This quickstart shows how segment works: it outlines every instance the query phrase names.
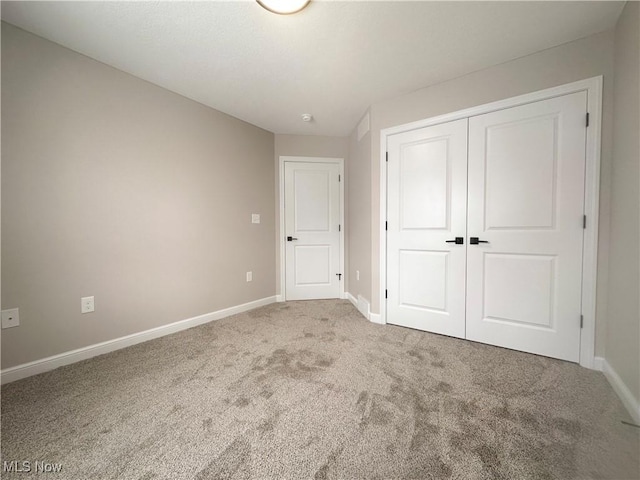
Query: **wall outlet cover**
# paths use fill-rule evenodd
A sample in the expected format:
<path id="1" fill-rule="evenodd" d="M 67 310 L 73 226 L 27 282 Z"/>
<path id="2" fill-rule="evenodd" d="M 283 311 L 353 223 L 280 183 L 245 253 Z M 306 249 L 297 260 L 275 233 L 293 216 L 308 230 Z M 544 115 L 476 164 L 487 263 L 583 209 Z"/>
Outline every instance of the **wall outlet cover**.
<path id="1" fill-rule="evenodd" d="M 81 313 L 87 313 L 94 312 L 95 308 L 94 300 L 94 296 L 90 296 L 88 297 L 82 297 L 81 300 Z"/>
<path id="2" fill-rule="evenodd" d="M 252 223 L 257 224 L 261 223 L 260 222 L 260 214 L 252 214 Z"/>
<path id="3" fill-rule="evenodd" d="M 19 308 L 9 309 L 1 311 L 1 325 L 2 329 L 8 328 L 15 327 L 20 325 L 19 314 Z"/>
<path id="4" fill-rule="evenodd" d="M 250 271 L 248 272 L 246 272 L 246 280 L 247 282 L 251 282 L 252 280 L 252 272 Z"/>

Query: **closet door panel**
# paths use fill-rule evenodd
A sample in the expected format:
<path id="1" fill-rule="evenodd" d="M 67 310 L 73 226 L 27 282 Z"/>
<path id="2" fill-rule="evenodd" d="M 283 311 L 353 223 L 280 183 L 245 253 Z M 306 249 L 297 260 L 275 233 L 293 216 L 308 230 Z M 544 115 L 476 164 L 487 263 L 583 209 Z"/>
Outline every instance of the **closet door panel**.
<path id="1" fill-rule="evenodd" d="M 391 136 L 388 147 L 389 157 L 388 162 L 387 301 L 387 322 L 398 325 L 459 337 L 465 336 L 465 276 L 466 260 L 465 245 L 452 242 L 457 237 L 464 239 L 466 220 L 467 119 Z"/>
<path id="2" fill-rule="evenodd" d="M 469 119 L 468 198 L 468 236 L 478 238 L 478 244 L 468 246 L 467 297 L 467 339 L 572 361 L 579 360 L 585 158 L 585 138 L 586 92 L 572 94 L 474 117 Z"/>

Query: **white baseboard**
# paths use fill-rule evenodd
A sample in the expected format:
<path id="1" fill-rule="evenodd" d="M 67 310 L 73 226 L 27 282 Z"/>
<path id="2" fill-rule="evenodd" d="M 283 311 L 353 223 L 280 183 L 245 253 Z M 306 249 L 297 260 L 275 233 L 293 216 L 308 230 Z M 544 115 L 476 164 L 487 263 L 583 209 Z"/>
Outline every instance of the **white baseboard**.
<path id="1" fill-rule="evenodd" d="M 347 292 L 346 295 L 346 299 L 350 301 L 354 306 L 354 307 L 358 308 L 357 299 L 351 294 Z"/>
<path id="2" fill-rule="evenodd" d="M 602 372 L 603 371 L 605 359 L 603 357 L 599 357 L 595 356 L 594 359 L 593 364 L 593 368 L 591 369 Z"/>
<path id="3" fill-rule="evenodd" d="M 360 312 L 363 316 L 369 320 L 370 318 L 370 304 L 368 300 L 361 295 L 358 295 L 357 300 L 357 307 Z"/>
<path id="4" fill-rule="evenodd" d="M 383 324 L 381 316 L 381 314 L 373 313 L 371 312 L 369 315 L 369 320 L 373 323 L 379 324 Z"/>
<path id="5" fill-rule="evenodd" d="M 276 302 L 284 302 L 285 300 L 284 295 L 280 294 L 278 295 L 276 295 Z"/>
<path id="6" fill-rule="evenodd" d="M 635 423 L 640 424 L 640 402 L 627 387 L 614 369 L 610 366 L 606 360 L 597 356 L 595 360 L 596 364 L 601 363 L 603 373 L 629 413 Z"/>
<path id="7" fill-rule="evenodd" d="M 85 347 L 5 369 L 0 372 L 0 383 L 5 384 L 87 359 L 150 340 L 171 334 L 233 315 L 276 302 L 278 297 L 272 296 L 187 319 L 141 332 Z"/>
<path id="8" fill-rule="evenodd" d="M 344 297 L 349 300 L 367 320 L 370 320 L 370 305 L 367 299 L 362 296 L 363 295 L 358 295 L 357 299 L 350 293 L 347 292 Z"/>

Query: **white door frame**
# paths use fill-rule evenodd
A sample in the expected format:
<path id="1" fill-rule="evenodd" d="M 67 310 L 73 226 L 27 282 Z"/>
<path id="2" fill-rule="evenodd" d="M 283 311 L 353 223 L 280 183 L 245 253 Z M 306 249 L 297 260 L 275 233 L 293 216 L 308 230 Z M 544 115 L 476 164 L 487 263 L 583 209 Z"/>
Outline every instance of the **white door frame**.
<path id="1" fill-rule="evenodd" d="M 342 279 L 340 282 L 340 298 L 345 299 L 345 285 L 346 281 L 344 240 L 345 234 L 344 209 L 344 186 L 345 182 L 344 173 L 344 158 L 338 158 L 312 157 L 292 156 L 279 156 L 279 206 L 280 224 L 279 228 L 280 274 L 280 293 L 277 297 L 278 301 L 286 301 L 286 266 L 285 233 L 285 203 L 284 199 L 285 195 L 285 162 L 313 163 L 338 164 L 341 178 L 339 189 L 340 226 L 341 226 L 339 242 L 340 248 L 340 269 L 342 273 Z"/>
<path id="2" fill-rule="evenodd" d="M 586 133 L 586 164 L 584 213 L 587 217 L 587 223 L 584 235 L 582 286 L 582 313 L 584 321 L 580 341 L 580 365 L 594 370 L 595 350 L 595 334 L 597 258 L 599 214 L 600 166 L 602 99 L 603 76 L 591 78 L 463 110 L 381 130 L 380 139 L 380 245 L 379 262 L 380 280 L 379 284 L 380 300 L 380 323 L 386 324 L 386 304 L 385 295 L 387 271 L 386 264 L 387 250 L 385 224 L 387 217 L 387 167 L 386 163 L 387 139 L 391 135 L 487 113 L 582 91 L 587 91 L 587 110 L 589 114 L 589 126 Z"/>

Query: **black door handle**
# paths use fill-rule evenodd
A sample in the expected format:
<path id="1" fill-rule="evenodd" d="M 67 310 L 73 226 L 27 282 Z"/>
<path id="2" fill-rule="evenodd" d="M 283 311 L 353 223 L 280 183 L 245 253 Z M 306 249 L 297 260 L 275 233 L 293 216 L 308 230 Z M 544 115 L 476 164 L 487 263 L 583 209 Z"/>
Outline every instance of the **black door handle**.
<path id="1" fill-rule="evenodd" d="M 299 239 L 291 236 L 287 236 L 287 241 L 292 241 L 297 240 Z"/>
<path id="2" fill-rule="evenodd" d="M 464 237 L 455 237 L 455 239 L 453 240 L 447 240 L 446 243 L 453 243 L 461 245 L 459 244 L 464 244 Z"/>
<path id="3" fill-rule="evenodd" d="M 476 245 L 482 243 L 489 243 L 489 241 L 479 240 L 479 238 L 477 237 L 470 237 L 469 239 L 469 243 L 472 245 Z"/>

